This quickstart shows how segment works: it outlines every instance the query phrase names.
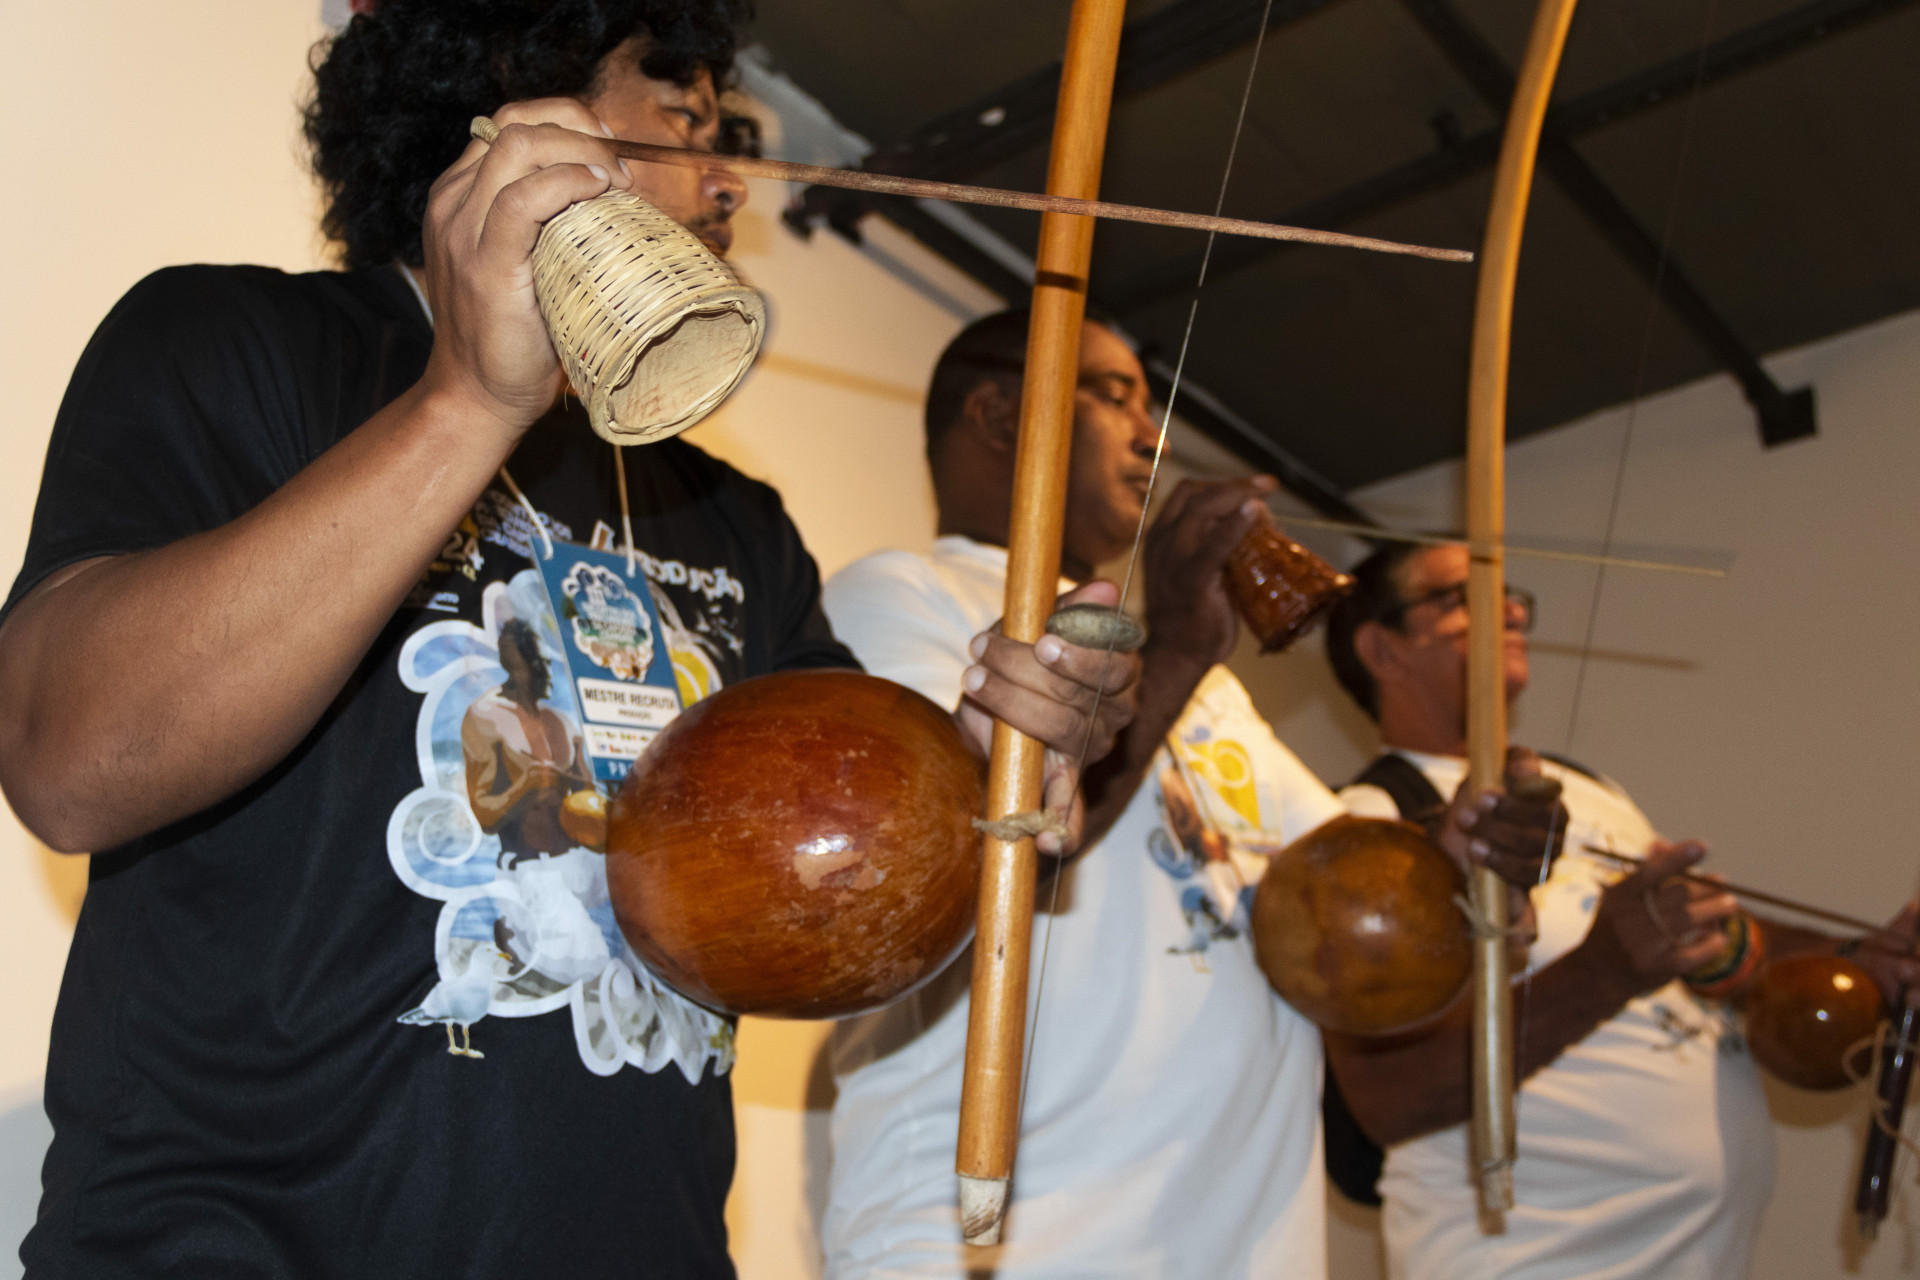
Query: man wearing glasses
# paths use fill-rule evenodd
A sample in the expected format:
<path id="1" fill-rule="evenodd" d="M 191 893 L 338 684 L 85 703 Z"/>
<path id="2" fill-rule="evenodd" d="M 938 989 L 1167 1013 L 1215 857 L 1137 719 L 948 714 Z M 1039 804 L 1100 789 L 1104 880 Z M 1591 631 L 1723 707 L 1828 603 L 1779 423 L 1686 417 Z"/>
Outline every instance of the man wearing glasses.
<path id="1" fill-rule="evenodd" d="M 1483 1233 L 1467 1171 L 1468 1001 L 1462 1000 L 1436 1026 L 1404 1037 L 1365 1040 L 1326 1034 L 1329 1168 L 1348 1195 L 1381 1203 L 1390 1274 L 1398 1280 L 1591 1276 L 1734 1277 L 1747 1275 L 1753 1232 L 1770 1193 L 1773 1161 L 1770 1125 L 1757 1074 L 1720 999 L 1748 976 L 1726 924 L 1739 910 L 1730 895 L 1669 879 L 1705 855 L 1699 843 L 1666 844 L 1618 785 L 1568 762 L 1546 760 L 1542 771 L 1561 782 L 1570 820 L 1562 854 L 1530 898 L 1538 929 L 1516 988 L 1518 1149 L 1514 1208 L 1500 1234 Z M 1379 725 L 1384 751 L 1341 796 L 1353 813 L 1430 822 L 1466 773 L 1466 548 L 1397 546 L 1376 553 L 1354 570 L 1358 587 L 1330 622 L 1327 653 L 1344 688 Z M 1533 596 L 1510 587 L 1506 599 L 1505 674 L 1509 699 L 1526 687 Z M 1647 866 L 1629 877 L 1583 850 L 1590 844 L 1647 857 Z M 1367 1139 L 1386 1148 L 1383 1176 Z"/>

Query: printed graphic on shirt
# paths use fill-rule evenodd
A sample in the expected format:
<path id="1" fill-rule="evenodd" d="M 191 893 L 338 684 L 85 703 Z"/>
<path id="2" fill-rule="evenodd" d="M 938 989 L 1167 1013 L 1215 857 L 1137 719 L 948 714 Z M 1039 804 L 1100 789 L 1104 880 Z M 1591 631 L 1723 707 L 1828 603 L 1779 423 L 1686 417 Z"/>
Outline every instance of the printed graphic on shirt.
<path id="1" fill-rule="evenodd" d="M 625 577 L 625 559 L 555 542 L 555 559 L 533 568 L 525 553 L 545 550 L 523 509 L 488 491 L 415 594 L 422 609 L 479 616 L 428 622 L 406 640 L 398 660 L 402 682 L 424 695 L 414 737 L 422 784 L 394 809 L 386 836 L 390 864 L 409 889 L 443 903 L 432 944 L 439 980 L 400 1021 L 445 1030 L 448 1053 L 483 1059 L 486 1017 L 532 1017 L 567 1009 L 582 1064 L 607 1076 L 628 1064 L 652 1073 L 672 1062 L 694 1083 L 710 1061 L 718 1073 L 732 1066 L 730 1024 L 671 991 L 640 964 L 617 927 L 606 887 L 604 849 L 607 798 L 647 742 L 679 708 L 720 687 L 726 641 L 738 635 L 744 591 L 724 570 L 679 571 L 680 585 L 726 583 L 724 590 L 687 599 L 692 628 L 654 574 L 672 563 L 636 556 L 636 576 Z"/>
<path id="2" fill-rule="evenodd" d="M 1153 860 L 1178 886 L 1180 905 L 1190 933 L 1185 945 L 1169 948 L 1171 953 L 1191 956 L 1196 966 L 1205 969 L 1204 955 L 1215 941 L 1234 939 L 1246 931 L 1253 895 L 1269 844 L 1263 834 L 1260 795 L 1250 755 L 1239 741 L 1216 736 L 1204 722 L 1177 730 L 1156 758 L 1152 779 L 1164 824 L 1149 834 L 1148 847 Z"/>
<path id="3" fill-rule="evenodd" d="M 1626 867 L 1587 852 L 1585 845 L 1642 854 L 1654 832 L 1617 783 L 1549 761 L 1547 774 L 1563 782 L 1572 817 L 1562 853 L 1554 860 L 1546 882 L 1531 891 L 1538 931 L 1529 955 L 1529 972 L 1537 973 L 1586 940 L 1604 891 L 1628 875 Z M 1746 1048 L 1736 1015 L 1720 1002 L 1704 1001 L 1678 984 L 1671 984 L 1633 998 L 1615 1020 L 1615 1026 L 1634 1026 L 1637 1038 L 1650 1052 L 1684 1058 L 1706 1048 L 1727 1057 L 1745 1056 Z"/>

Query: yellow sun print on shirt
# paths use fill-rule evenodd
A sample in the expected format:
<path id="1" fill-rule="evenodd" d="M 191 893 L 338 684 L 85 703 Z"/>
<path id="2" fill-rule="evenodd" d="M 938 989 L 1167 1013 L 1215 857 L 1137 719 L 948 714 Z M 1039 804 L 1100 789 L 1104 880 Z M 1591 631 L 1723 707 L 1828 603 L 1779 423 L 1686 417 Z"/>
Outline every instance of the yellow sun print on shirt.
<path id="1" fill-rule="evenodd" d="M 669 655 L 682 705 L 690 706 L 716 690 L 719 684 L 719 675 L 711 660 L 697 647 L 680 648 L 669 645 Z"/>
<path id="2" fill-rule="evenodd" d="M 1250 756 L 1239 742 L 1228 738 L 1199 742 L 1180 742 L 1193 772 L 1252 829 L 1260 829 L 1261 817 L 1255 776 Z"/>

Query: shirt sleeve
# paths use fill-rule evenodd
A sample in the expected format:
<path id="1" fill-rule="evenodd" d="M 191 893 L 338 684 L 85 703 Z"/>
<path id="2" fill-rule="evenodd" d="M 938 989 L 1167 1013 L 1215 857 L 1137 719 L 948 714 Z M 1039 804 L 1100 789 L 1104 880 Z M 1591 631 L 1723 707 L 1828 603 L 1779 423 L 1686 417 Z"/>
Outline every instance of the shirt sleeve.
<path id="1" fill-rule="evenodd" d="M 1267 794 L 1260 804 L 1265 823 L 1278 823 L 1278 832 L 1288 843 L 1347 811 L 1341 801 L 1276 735 L 1241 682 L 1223 665 L 1216 665 L 1203 678 L 1181 717 L 1182 733 L 1195 717 L 1208 726 L 1208 735 L 1234 737 L 1255 754 L 1254 769 L 1259 789 Z"/>
<path id="2" fill-rule="evenodd" d="M 1281 773 L 1282 811 L 1282 830 L 1289 840 L 1296 839 L 1325 823 L 1348 812 L 1346 805 L 1288 748 L 1275 737 L 1274 744 L 1285 759 Z"/>
<path id="3" fill-rule="evenodd" d="M 962 695 L 961 677 L 972 661 L 968 649 L 974 629 L 922 557 L 898 551 L 878 553 L 844 568 L 827 583 L 823 600 L 834 630 L 870 672 L 911 688 L 947 710 L 958 707 Z"/>
<path id="4" fill-rule="evenodd" d="M 307 461 L 297 381 L 263 306 L 249 305 L 246 287 L 230 268 L 169 268 L 138 283 L 106 317 L 83 352 L 56 416 L 24 563 L 5 604 L 5 612 L 48 575 L 79 560 L 151 549 L 223 525 L 251 509 L 294 475 Z"/>
<path id="5" fill-rule="evenodd" d="M 1371 784 L 1353 784 L 1341 790 L 1338 795 L 1348 811 L 1356 816 L 1370 818 L 1399 819 L 1401 815 L 1390 795 L 1384 790 Z"/>
<path id="6" fill-rule="evenodd" d="M 1330 820 L 1347 812 L 1341 800 L 1276 736 L 1248 699 L 1248 715 L 1261 732 L 1256 769 L 1261 787 L 1268 792 L 1278 810 L 1279 834 L 1290 843 Z"/>

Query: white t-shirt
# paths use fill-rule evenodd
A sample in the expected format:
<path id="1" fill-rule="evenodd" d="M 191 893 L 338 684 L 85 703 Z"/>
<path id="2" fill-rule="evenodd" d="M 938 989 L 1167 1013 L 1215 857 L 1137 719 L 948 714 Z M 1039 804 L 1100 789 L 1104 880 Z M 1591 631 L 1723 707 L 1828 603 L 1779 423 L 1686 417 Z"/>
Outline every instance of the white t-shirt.
<path id="1" fill-rule="evenodd" d="M 1516 1205 L 1501 1236 L 1481 1233 L 1462 1125 L 1389 1148 L 1382 1182 L 1383 1224 L 1392 1280 L 1580 1279 L 1732 1280 L 1748 1273 L 1753 1236 L 1773 1183 L 1772 1131 L 1758 1075 L 1727 1010 L 1698 1000 L 1677 981 L 1635 1000 L 1524 1083 L 1517 1095 Z M 1562 782 L 1570 820 L 1563 856 L 1532 896 L 1540 929 L 1528 961 L 1533 972 L 1580 944 L 1590 928 L 1602 888 L 1623 876 L 1619 866 L 1581 851 L 1586 843 L 1640 855 L 1656 835 L 1647 819 L 1617 786 L 1547 762 L 1544 771 Z M 1402 752 L 1449 799 L 1465 775 L 1464 759 Z M 1352 812 L 1368 816 L 1398 816 L 1384 790 L 1356 785 L 1340 793 Z M 1525 987 L 1515 992 L 1515 1035 L 1525 1035 Z"/>
<path id="2" fill-rule="evenodd" d="M 1268 1277 L 1305 1280 L 1325 1275 L 1324 1184 L 1319 1124 L 1320 1048 L 1316 1029 L 1272 995 L 1255 963 L 1243 920 L 1264 859 L 1244 846 L 1276 847 L 1341 812 L 1338 802 L 1272 734 L 1235 678 L 1215 667 L 1178 721 L 1179 760 L 1165 747 L 1116 826 L 1062 877 L 1056 911 L 1035 916 L 1032 1005 L 1044 976 L 1012 1205 L 995 1262 L 961 1246 L 954 1169 L 970 957 L 905 1002 L 837 1027 L 832 1048 L 838 1085 L 830 1198 L 823 1226 L 828 1275 L 836 1280 L 910 1276 L 960 1278 L 986 1264 L 998 1280 L 1102 1276 L 1186 1280 Z M 1007 553 L 963 538 L 941 538 L 930 556 L 883 552 L 846 568 L 826 586 L 824 603 L 835 630 L 872 672 L 909 684 L 944 706 L 957 704 L 970 638 L 1001 615 Z M 1162 808 L 1165 787 L 1197 794 L 1216 835 L 1178 837 Z"/>

